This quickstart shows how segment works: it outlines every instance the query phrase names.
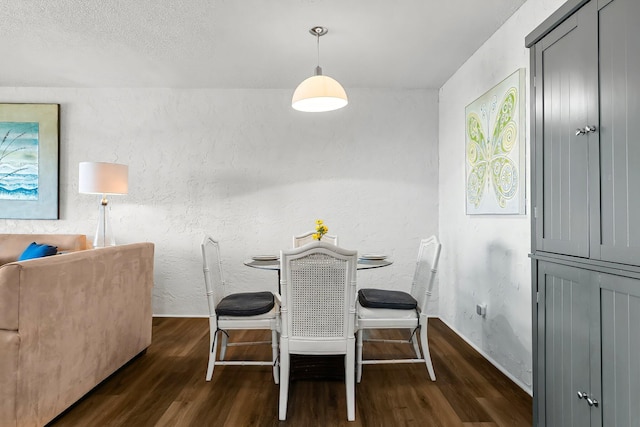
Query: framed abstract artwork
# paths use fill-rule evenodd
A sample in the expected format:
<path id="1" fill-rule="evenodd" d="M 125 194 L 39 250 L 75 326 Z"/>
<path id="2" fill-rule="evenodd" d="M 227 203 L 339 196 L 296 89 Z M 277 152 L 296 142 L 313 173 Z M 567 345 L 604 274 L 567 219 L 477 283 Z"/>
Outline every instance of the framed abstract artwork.
<path id="1" fill-rule="evenodd" d="M 59 197 L 59 104 L 0 104 L 0 218 L 13 219 L 59 219 L 58 201 Z"/>
<path id="2" fill-rule="evenodd" d="M 482 214 L 525 214 L 525 105 L 524 101 L 525 89 L 525 69 L 519 69 L 466 107 L 465 112 L 465 129 L 466 179 L 465 183 L 466 211 L 467 215 Z"/>

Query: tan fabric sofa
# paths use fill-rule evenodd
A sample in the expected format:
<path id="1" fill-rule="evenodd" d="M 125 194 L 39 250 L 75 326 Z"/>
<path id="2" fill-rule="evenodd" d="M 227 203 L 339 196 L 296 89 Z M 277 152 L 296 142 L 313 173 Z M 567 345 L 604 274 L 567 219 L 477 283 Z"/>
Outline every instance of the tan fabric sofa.
<path id="1" fill-rule="evenodd" d="M 31 241 L 55 245 L 70 252 L 21 262 L 11 262 L 0 266 L 0 426 L 42 426 L 61 413 L 94 387 L 149 346 L 151 342 L 153 269 L 154 245 L 150 243 L 139 243 L 103 248 L 81 250 L 87 245 L 84 236 L 69 239 L 68 235 L 37 236 L 31 235 L 24 242 L 25 235 L 14 235 L 20 242 L 11 239 L 9 235 L 0 235 L 0 254 L 13 248 L 15 260 Z"/>

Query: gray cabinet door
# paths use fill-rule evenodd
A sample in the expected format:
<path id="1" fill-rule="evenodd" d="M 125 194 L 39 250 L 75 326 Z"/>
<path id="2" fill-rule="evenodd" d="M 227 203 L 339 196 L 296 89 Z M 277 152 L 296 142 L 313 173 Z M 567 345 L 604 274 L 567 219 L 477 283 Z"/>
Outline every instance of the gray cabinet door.
<path id="1" fill-rule="evenodd" d="M 597 40 L 595 3 L 591 1 L 535 44 L 535 115 L 536 197 L 534 214 L 536 218 L 536 250 L 585 257 L 589 257 L 590 230 L 589 199 L 590 147 L 597 149 L 597 138 L 592 132 L 576 135 L 576 130 L 597 123 Z"/>
<path id="2" fill-rule="evenodd" d="M 601 304 L 602 376 L 602 420 L 604 426 L 637 426 L 640 422 L 640 280 L 610 275 L 602 274 L 600 279 L 601 283 Z"/>
<path id="3" fill-rule="evenodd" d="M 599 425 L 599 410 L 594 414 L 586 399 L 578 397 L 578 392 L 597 398 L 600 393 L 593 388 L 598 386 L 597 379 L 599 375 L 599 350 L 594 352 L 594 346 L 600 345 L 597 336 L 599 317 L 598 289 L 594 273 L 574 267 L 546 262 L 538 262 L 538 291 L 540 295 L 538 306 L 538 379 L 541 395 L 537 395 L 540 425 L 553 426 L 580 426 Z"/>
<path id="4" fill-rule="evenodd" d="M 600 257 L 604 260 L 636 265 L 640 264 L 640 132 L 640 39 L 640 0 L 617 0 L 606 3 L 600 0 L 598 14 L 599 35 L 600 117 L 600 187 L 601 233 L 595 235 L 595 245 L 600 245 Z"/>

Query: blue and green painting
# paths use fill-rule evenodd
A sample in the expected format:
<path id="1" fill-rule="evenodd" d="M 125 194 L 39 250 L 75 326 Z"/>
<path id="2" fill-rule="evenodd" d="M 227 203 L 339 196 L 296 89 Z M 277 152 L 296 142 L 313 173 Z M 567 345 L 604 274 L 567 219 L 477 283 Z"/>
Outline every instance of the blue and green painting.
<path id="1" fill-rule="evenodd" d="M 38 178 L 39 122 L 0 122 L 0 199 L 7 200 L 38 200 Z"/>

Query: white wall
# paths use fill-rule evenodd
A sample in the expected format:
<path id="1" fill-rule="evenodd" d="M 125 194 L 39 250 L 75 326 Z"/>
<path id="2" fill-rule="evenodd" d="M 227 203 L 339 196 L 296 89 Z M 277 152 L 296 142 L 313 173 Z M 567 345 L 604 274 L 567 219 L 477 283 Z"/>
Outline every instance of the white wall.
<path id="1" fill-rule="evenodd" d="M 409 289 L 420 238 L 437 233 L 438 202 L 437 91 L 348 90 L 351 104 L 341 111 L 319 114 L 305 114 L 290 109 L 291 90 L 215 90 L 0 88 L 2 102 L 61 103 L 60 220 L 0 220 L 0 232 L 67 232 L 94 235 L 99 197 L 77 193 L 79 161 L 121 162 L 129 165 L 129 195 L 111 197 L 113 225 L 118 243 L 148 240 L 156 243 L 154 313 L 158 315 L 203 315 L 207 313 L 199 243 L 206 232 L 220 239 L 226 279 L 241 290 L 253 286 L 277 287 L 276 273 L 247 268 L 242 261 L 254 254 L 271 254 L 291 246 L 291 236 L 314 228 L 316 218 L 324 219 L 331 232 L 340 236 L 341 246 L 363 252 L 385 252 L 396 261 L 391 267 L 358 273 L 361 287 L 397 283 L 399 288 Z"/>
<path id="2" fill-rule="evenodd" d="M 524 45 L 525 36 L 563 4 L 565 0 L 529 0 L 444 84 L 439 93 L 439 192 L 440 196 L 439 227 L 443 250 L 440 267 L 440 317 L 526 390 L 532 392 L 531 271 L 528 256 L 530 249 L 530 214 L 529 129 L 525 128 L 527 160 L 526 180 L 527 214 L 519 216 L 465 216 L 465 107 L 519 68 L 527 68 L 526 105 L 529 118 L 529 52 Z M 479 303 L 487 303 L 486 319 L 476 315 L 475 307 Z"/>

